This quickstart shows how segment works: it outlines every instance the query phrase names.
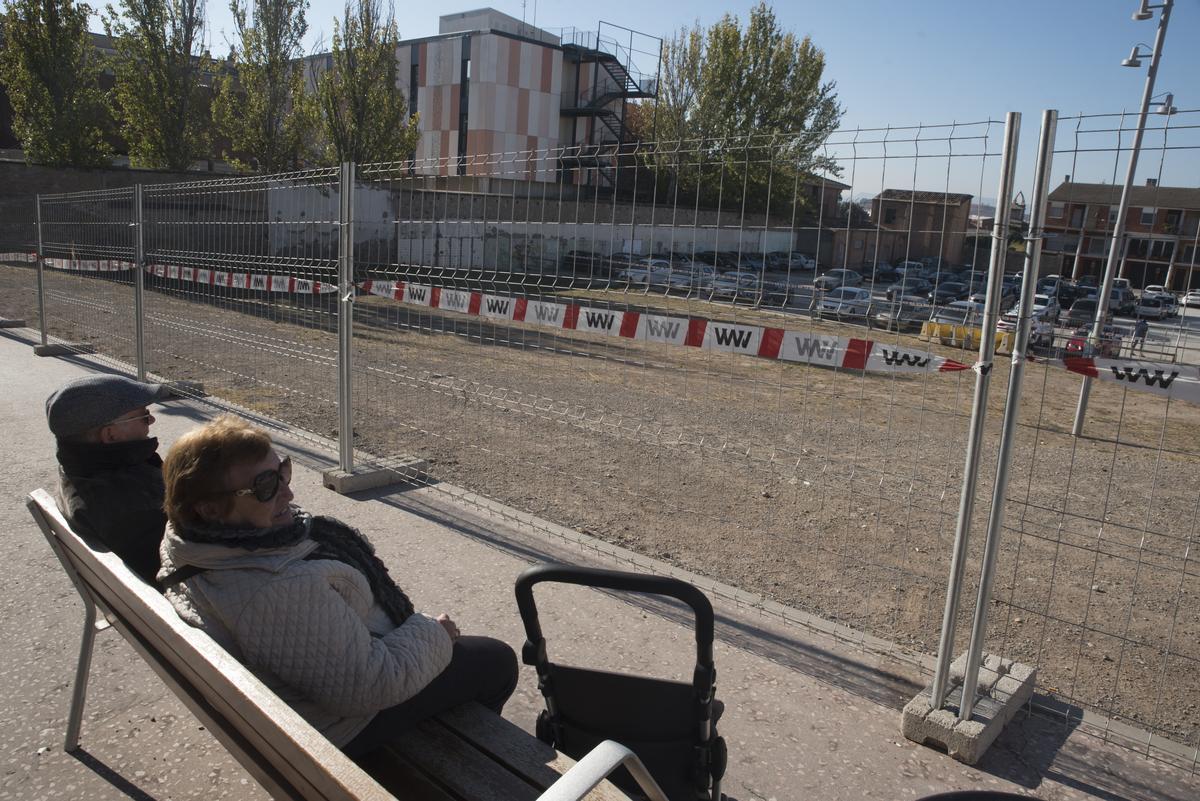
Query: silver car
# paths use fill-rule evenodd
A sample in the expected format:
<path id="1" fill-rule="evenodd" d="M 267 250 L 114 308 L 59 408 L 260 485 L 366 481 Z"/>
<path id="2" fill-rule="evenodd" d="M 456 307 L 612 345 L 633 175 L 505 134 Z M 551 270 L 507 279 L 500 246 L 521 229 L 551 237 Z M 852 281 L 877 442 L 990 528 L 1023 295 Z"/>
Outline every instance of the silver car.
<path id="1" fill-rule="evenodd" d="M 818 306 L 819 311 L 823 314 L 829 314 L 839 318 L 846 317 L 865 317 L 869 314 L 872 301 L 872 296 L 869 290 L 853 287 L 839 287 L 826 294 L 821 300 Z"/>
<path id="2" fill-rule="evenodd" d="M 823 291 L 828 291 L 843 287 L 859 287 L 862 283 L 862 276 L 858 273 L 851 270 L 841 269 L 834 269 L 820 276 L 814 280 L 814 287 Z"/>

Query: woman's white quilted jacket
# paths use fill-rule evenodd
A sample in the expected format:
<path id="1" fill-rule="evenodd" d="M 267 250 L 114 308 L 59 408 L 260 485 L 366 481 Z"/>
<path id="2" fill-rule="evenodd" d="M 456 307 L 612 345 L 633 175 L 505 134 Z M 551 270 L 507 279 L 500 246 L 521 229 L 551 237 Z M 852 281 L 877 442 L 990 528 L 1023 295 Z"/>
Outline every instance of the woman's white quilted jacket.
<path id="1" fill-rule="evenodd" d="M 440 623 L 417 612 L 398 628 L 373 598 L 366 577 L 351 566 L 335 560 L 304 560 L 317 546 L 308 538 L 294 545 L 258 551 L 183 541 L 168 527 L 163 542 L 161 577 L 184 565 L 194 565 L 207 570 L 167 589 L 166 596 L 187 623 L 201 628 L 339 747 L 345 745 L 381 710 L 412 698 L 450 664 L 452 642 Z"/>

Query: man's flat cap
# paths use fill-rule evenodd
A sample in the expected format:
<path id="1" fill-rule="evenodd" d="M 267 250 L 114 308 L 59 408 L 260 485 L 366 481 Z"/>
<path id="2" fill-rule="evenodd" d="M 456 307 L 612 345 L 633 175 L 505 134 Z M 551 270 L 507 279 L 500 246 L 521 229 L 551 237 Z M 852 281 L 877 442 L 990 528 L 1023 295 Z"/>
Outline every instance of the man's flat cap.
<path id="1" fill-rule="evenodd" d="M 166 384 L 142 383 L 123 376 L 111 375 L 94 375 L 71 381 L 46 399 L 46 412 L 49 429 L 58 438 L 78 436 L 90 430 L 106 425 L 122 415 L 156 402 L 173 397 L 173 392 Z"/>

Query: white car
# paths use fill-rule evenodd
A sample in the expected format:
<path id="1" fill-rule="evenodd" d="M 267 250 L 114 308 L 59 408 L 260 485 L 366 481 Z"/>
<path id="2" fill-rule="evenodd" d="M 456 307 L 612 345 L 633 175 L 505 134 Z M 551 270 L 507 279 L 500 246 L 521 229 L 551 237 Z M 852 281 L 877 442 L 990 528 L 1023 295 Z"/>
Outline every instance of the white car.
<path id="1" fill-rule="evenodd" d="M 869 290 L 853 287 L 840 287 L 829 292 L 821 299 L 818 308 L 822 314 L 831 314 L 837 317 L 864 317 L 869 314 L 872 302 L 872 296 Z"/>
<path id="2" fill-rule="evenodd" d="M 745 300 L 757 298 L 761 290 L 761 279 L 759 275 L 752 272 L 741 271 L 724 273 L 713 281 L 712 286 L 713 296 Z"/>
<path id="3" fill-rule="evenodd" d="M 633 285 L 658 286 L 666 286 L 673 271 L 670 261 L 662 259 L 645 259 L 634 264 L 618 273 L 618 278 L 624 280 Z"/>
<path id="4" fill-rule="evenodd" d="M 850 270 L 840 269 L 834 269 L 814 279 L 814 287 L 819 290 L 829 291 L 842 287 L 856 287 L 862 285 L 862 276 L 858 273 Z"/>
<path id="5" fill-rule="evenodd" d="M 1192 290 L 1185 294 L 1182 302 L 1185 307 L 1200 307 L 1200 290 Z"/>
<path id="6" fill-rule="evenodd" d="M 984 304 L 968 300 L 953 302 L 944 307 L 938 309 L 931 318 L 932 322 L 957 325 L 976 326 L 980 325 L 984 308 Z"/>
<path id="7" fill-rule="evenodd" d="M 1151 297 L 1159 299 L 1163 305 L 1165 317 L 1177 316 L 1178 312 L 1178 300 L 1174 294 L 1168 290 L 1162 285 L 1147 285 L 1142 292 L 1142 298 Z"/>
<path id="8" fill-rule="evenodd" d="M 1144 294 L 1138 301 L 1135 311 L 1135 317 L 1160 320 L 1167 316 L 1167 312 L 1166 307 L 1163 301 L 1157 297 L 1152 297 Z"/>
<path id="9" fill-rule="evenodd" d="M 699 289 L 710 288 L 716 279 L 717 273 L 713 266 L 700 263 L 693 263 L 688 266 L 674 269 L 668 277 L 668 288 L 686 290 L 694 288 Z"/>
<path id="10" fill-rule="evenodd" d="M 1030 315 L 1031 320 L 1030 341 L 1033 346 L 1043 345 L 1047 346 L 1052 345 L 1054 334 L 1054 323 L 1060 311 L 1060 307 L 1056 298 L 1045 294 L 1036 294 L 1033 299 L 1033 305 Z M 1021 313 L 1021 304 L 1019 303 L 1001 317 L 997 327 L 999 331 L 1008 332 L 1015 332 Z"/>

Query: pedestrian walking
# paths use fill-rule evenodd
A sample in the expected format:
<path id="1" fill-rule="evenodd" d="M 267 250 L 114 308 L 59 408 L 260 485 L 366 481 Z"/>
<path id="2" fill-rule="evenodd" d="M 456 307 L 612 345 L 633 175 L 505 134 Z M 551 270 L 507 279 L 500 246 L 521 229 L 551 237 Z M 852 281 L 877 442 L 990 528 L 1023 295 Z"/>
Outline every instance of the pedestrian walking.
<path id="1" fill-rule="evenodd" d="M 1138 319 L 1134 327 L 1131 345 L 1131 355 L 1139 351 L 1144 353 L 1145 340 L 1148 330 L 1148 322 L 1144 319 Z"/>

